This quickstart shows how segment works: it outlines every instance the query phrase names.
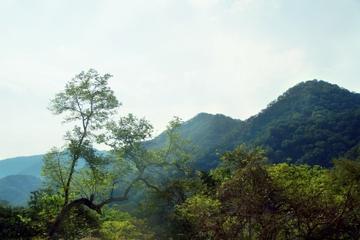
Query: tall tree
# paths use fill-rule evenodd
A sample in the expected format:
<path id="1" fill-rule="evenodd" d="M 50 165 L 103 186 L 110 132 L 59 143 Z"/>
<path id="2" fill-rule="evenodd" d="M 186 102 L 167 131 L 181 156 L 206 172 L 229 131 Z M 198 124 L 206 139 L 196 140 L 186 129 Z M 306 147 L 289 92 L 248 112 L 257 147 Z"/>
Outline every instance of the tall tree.
<path id="1" fill-rule="evenodd" d="M 52 102 L 50 109 L 56 114 L 65 114 L 65 122 L 75 122 L 73 130 L 66 133 L 65 138 L 67 142 L 63 148 L 51 150 L 44 159 L 43 174 L 49 186 L 56 190 L 61 197 L 63 202 L 62 208 L 57 215 L 49 232 L 50 238 L 56 238 L 62 224 L 66 218 L 74 209 L 78 209 L 84 206 L 99 213 L 105 205 L 128 200 L 130 192 L 138 185 L 143 186 L 156 192 L 165 192 L 165 188 L 160 186 L 164 177 L 176 176 L 189 170 L 187 163 L 190 157 L 182 147 L 182 142 L 177 133 L 177 128 L 181 125 L 181 120 L 177 118 L 171 121 L 166 131 L 168 143 L 163 149 L 153 150 L 148 150 L 144 141 L 151 137 L 153 127 L 147 120 L 138 118 L 131 114 L 121 117 L 117 122 L 111 119 L 120 104 L 115 97 L 113 92 L 108 85 L 109 74 L 101 75 L 94 70 L 89 70 L 78 75 L 67 84 L 64 91 L 58 94 Z M 94 143 L 102 143 L 111 147 L 111 151 L 107 153 L 100 153 L 94 149 Z"/>
<path id="2" fill-rule="evenodd" d="M 50 110 L 56 114 L 65 114 L 64 123 L 76 122 L 72 131 L 67 132 L 65 136 L 66 142 L 64 149 L 58 150 L 53 150 L 45 159 L 44 175 L 54 180 L 58 180 L 59 186 L 64 199 L 63 207 L 50 231 L 50 236 L 54 235 L 58 229 L 60 224 L 68 211 L 75 206 L 81 204 L 89 205 L 91 203 L 90 199 L 78 199 L 70 201 L 71 190 L 74 183 L 74 173 L 81 157 L 95 170 L 97 166 L 103 163 L 96 155 L 93 146 L 97 131 L 103 129 L 104 124 L 115 111 L 119 104 L 113 92 L 108 85 L 108 81 L 111 76 L 110 74 L 101 75 L 95 70 L 91 69 L 86 72 L 82 72 L 74 77 L 71 81 L 66 84 L 65 90 L 57 94 L 51 103 Z M 57 169 L 57 171 L 49 171 L 53 168 Z"/>

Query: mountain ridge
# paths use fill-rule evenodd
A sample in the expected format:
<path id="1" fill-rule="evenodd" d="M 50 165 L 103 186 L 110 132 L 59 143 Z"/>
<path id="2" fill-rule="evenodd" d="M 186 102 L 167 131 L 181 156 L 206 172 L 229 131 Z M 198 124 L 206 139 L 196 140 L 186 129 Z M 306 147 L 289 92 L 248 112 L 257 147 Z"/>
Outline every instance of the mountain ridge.
<path id="1" fill-rule="evenodd" d="M 243 121 L 230 118 L 233 126 L 226 131 L 220 131 L 217 138 L 217 143 L 211 145 L 212 151 L 197 155 L 196 167 L 203 170 L 208 170 L 217 165 L 219 156 L 223 152 L 231 150 L 240 144 L 255 145 L 263 146 L 268 152 L 270 162 L 284 162 L 324 166 L 329 168 L 332 164 L 332 159 L 340 156 L 355 147 L 360 146 L 360 94 L 321 80 L 311 80 L 300 83 L 289 89 L 257 114 Z M 181 135 L 185 138 L 189 136 L 184 129 L 193 122 L 204 122 L 200 120 L 206 116 L 216 117 L 214 115 L 200 113 L 185 123 L 180 130 Z M 195 140 L 194 143 L 200 145 L 203 150 L 208 143 Z M 217 126 L 209 126 L 211 130 Z M 194 140 L 191 136 L 189 140 Z M 195 129 L 194 125 L 191 129 Z"/>
<path id="2" fill-rule="evenodd" d="M 0 161 L 0 178 L 10 175 L 22 174 L 29 175 L 40 176 L 40 172 L 39 163 L 41 166 L 43 154 L 39 154 L 37 155 L 33 155 L 16 157 L 8 158 L 1 160 Z"/>
<path id="3" fill-rule="evenodd" d="M 219 156 L 226 151 L 230 151 L 240 144 L 264 147 L 268 153 L 269 161 L 274 163 L 285 162 L 299 164 L 319 165 L 325 167 L 331 167 L 333 159 L 345 155 L 352 158 L 360 158 L 360 94 L 320 80 L 312 80 L 310 81 L 302 82 L 289 89 L 257 114 L 245 120 L 236 119 L 220 114 L 211 114 L 202 112 L 182 124 L 178 130 L 180 135 L 191 142 L 195 147 L 194 160 L 194 168 L 200 170 L 207 171 L 217 166 L 219 162 Z M 4 191 L 0 192 L 0 199 L 7 200 L 15 204 L 24 204 L 31 191 L 39 184 L 43 155 L 34 155 L 7 159 L 0 161 L 0 185 Z M 144 143 L 147 148 L 158 148 L 166 145 L 166 135 L 164 132 Z M 19 182 L 16 178 L 22 179 L 28 184 L 26 189 L 19 187 Z"/>
<path id="4" fill-rule="evenodd" d="M 216 166 L 217 162 L 218 156 L 222 152 L 233 149 L 236 145 L 244 143 L 251 145 L 262 145 L 270 152 L 271 158 L 279 157 L 280 161 L 284 161 L 285 157 L 275 153 L 273 144 L 271 144 L 269 139 L 276 140 L 275 137 L 280 125 L 284 128 L 288 128 L 294 133 L 297 129 L 291 129 L 290 125 L 299 124 L 299 120 L 306 120 L 305 124 L 314 121 L 318 121 L 323 116 L 336 115 L 339 119 L 344 111 L 350 116 L 357 118 L 360 107 L 360 94 L 321 80 L 312 80 L 301 82 L 290 88 L 269 104 L 262 110 L 258 113 L 244 120 L 237 119 L 221 114 L 213 114 L 202 112 L 185 122 L 180 128 L 180 134 L 196 144 L 199 143 L 202 153 L 197 154 L 197 167 L 206 170 Z M 35 176 L 40 176 L 42 154 L 32 156 L 18 157 L 0 160 L 0 177 L 6 176 L 1 170 L 5 162 L 8 163 L 18 159 L 22 159 L 21 163 L 28 161 L 33 163 L 21 164 L 31 170 Z M 163 132 L 146 143 L 150 147 L 156 148 L 163 145 L 165 141 Z M 21 173 L 28 174 L 30 171 L 23 168 L 19 171 L 11 170 L 10 174 L 17 174 Z M 332 164 L 317 162 L 316 164 L 327 166 Z M 295 163 L 312 163 L 301 160 Z M 350 126 L 358 126 L 358 122 Z M 354 141 L 360 141 L 357 137 Z M 350 113 L 354 110 L 354 114 Z M 330 161 L 327 157 L 326 161 Z"/>

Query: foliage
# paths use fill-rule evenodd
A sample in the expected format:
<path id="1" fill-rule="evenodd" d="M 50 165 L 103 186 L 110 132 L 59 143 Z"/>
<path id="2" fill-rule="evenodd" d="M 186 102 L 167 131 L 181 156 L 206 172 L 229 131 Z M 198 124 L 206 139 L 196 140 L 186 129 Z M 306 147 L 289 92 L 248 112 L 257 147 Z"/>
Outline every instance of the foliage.
<path id="1" fill-rule="evenodd" d="M 72 131 L 68 131 L 65 136 L 67 143 L 63 148 L 59 149 L 55 148 L 46 155 L 44 159 L 43 175 L 49 187 L 53 189 L 62 197 L 63 205 L 59 210 L 57 215 L 49 231 L 50 238 L 56 238 L 65 219 L 69 216 L 72 211 L 81 210 L 84 206 L 100 212 L 101 207 L 93 203 L 94 197 L 94 193 L 88 195 L 79 184 L 81 177 L 85 176 L 85 181 L 90 179 L 92 190 L 97 191 L 97 185 L 101 185 L 104 181 L 105 174 L 104 173 L 106 164 L 108 159 L 96 153 L 93 144 L 96 140 L 100 130 L 104 128 L 110 116 L 114 114 L 119 104 L 113 92 L 108 86 L 108 79 L 112 76 L 108 74 L 100 75 L 96 70 L 90 69 L 89 71 L 78 74 L 70 81 L 66 85 L 64 91 L 57 94 L 51 103 L 50 110 L 55 114 L 61 114 L 65 115 L 64 120 L 65 123 L 75 122 Z M 79 160 L 83 160 L 88 167 L 90 171 L 78 171 Z"/>
<path id="2" fill-rule="evenodd" d="M 102 220 L 100 231 L 100 235 L 102 239 L 113 240 L 147 240 L 154 239 L 154 235 L 149 229 L 145 221 L 136 218 L 125 212 L 120 212 L 113 209 L 107 209 Z"/>
<path id="3" fill-rule="evenodd" d="M 28 208 L 24 208 L 22 212 L 18 216 L 25 225 L 32 230 L 25 232 L 21 232 L 20 236 L 26 239 L 32 237 L 41 239 L 43 238 L 47 238 L 47 232 L 51 225 L 52 220 L 56 217 L 58 212 L 63 205 L 63 198 L 58 194 L 54 193 L 49 190 L 42 190 L 33 193 L 29 202 Z M 98 217 L 85 208 L 78 208 L 73 210 L 68 214 L 67 221 L 63 223 L 58 233 L 67 239 L 77 239 L 80 237 L 85 237 L 95 229 L 99 227 L 99 221 Z"/>
<path id="4" fill-rule="evenodd" d="M 143 183 L 149 188 L 143 193 L 142 198 L 139 202 L 140 208 L 135 211 L 130 211 L 142 218 L 150 219 L 152 228 L 156 233 L 156 237 L 162 239 L 167 239 L 184 230 L 181 222 L 174 218 L 175 206 L 182 203 L 190 196 L 199 190 L 201 183 L 197 174 L 192 167 L 192 159 L 193 147 L 191 143 L 179 135 L 178 130 L 182 123 L 180 119 L 176 117 L 170 121 L 165 132 L 166 136 L 166 144 L 160 148 L 147 150 L 152 154 L 152 163 L 147 169 L 145 173 L 147 181 Z"/>
<path id="5" fill-rule="evenodd" d="M 359 199 L 360 167 L 358 162 L 343 159 L 335 161 L 335 167 L 331 169 L 322 168 L 318 166 L 292 165 L 285 163 L 269 165 L 264 162 L 265 157 L 260 149 L 250 149 L 240 146 L 235 150 L 224 155 L 223 162 L 218 169 L 214 170 L 211 175 L 217 184 L 213 185 L 216 194 L 210 191 L 205 195 L 196 195 L 187 199 L 185 203 L 178 206 L 178 216 L 188 221 L 191 227 L 191 235 L 198 239 L 356 239 L 360 237 L 359 225 L 360 197 Z"/>
<path id="6" fill-rule="evenodd" d="M 32 227 L 30 223 L 28 218 L 24 217 L 26 214 L 26 208 L 15 208 L 8 206 L 0 205 L 0 239 L 22 239 L 24 235 L 28 238 L 34 236 L 36 233 Z"/>
<path id="7" fill-rule="evenodd" d="M 182 201 L 187 197 L 181 181 L 193 172 L 188 164 L 190 157 L 184 143 L 176 133 L 181 121 L 178 117 L 170 122 L 167 130 L 168 144 L 162 149 L 150 150 L 145 147 L 144 141 L 151 137 L 153 127 L 146 119 L 139 119 L 131 114 L 121 117 L 116 122 L 111 118 L 119 105 L 112 91 L 106 84 L 111 75 L 107 74 L 101 76 L 93 69 L 78 75 L 67 84 L 64 91 L 58 94 L 52 102 L 51 109 L 55 114 L 65 114 L 65 122 L 75 122 L 73 130 L 65 135 L 67 143 L 64 147 L 52 149 L 44 158 L 43 174 L 47 185 L 62 201 L 62 205 L 55 208 L 56 216 L 52 218 L 49 233 L 50 238 L 69 237 L 66 232 L 75 233 L 67 224 L 72 224 L 72 216 L 87 218 L 92 223 L 96 224 L 97 217 L 92 218 L 92 214 L 101 214 L 103 208 L 107 205 L 127 201 L 134 190 L 145 189 L 150 192 L 170 196 L 167 200 Z M 129 238 L 136 238 L 134 221 L 123 221 L 109 220 L 102 223 L 103 233 L 109 238 L 113 238 L 108 229 L 115 228 L 118 235 L 126 233 Z M 112 150 L 107 154 L 98 152 L 93 147 L 95 143 L 101 143 L 110 146 Z M 88 225 L 78 226 L 80 236 L 82 232 L 90 231 Z M 83 211 L 80 216 L 76 215 L 77 211 Z M 135 234 L 131 235 L 129 231 Z"/>
<path id="8" fill-rule="evenodd" d="M 213 199 L 211 197 L 204 195 L 194 195 L 186 200 L 185 202 L 177 207 L 177 214 L 183 218 L 187 220 L 196 227 L 197 237 L 205 239 L 212 239 L 217 236 L 218 227 L 219 227 L 217 220 L 220 213 L 220 207 L 221 205 L 219 200 Z"/>

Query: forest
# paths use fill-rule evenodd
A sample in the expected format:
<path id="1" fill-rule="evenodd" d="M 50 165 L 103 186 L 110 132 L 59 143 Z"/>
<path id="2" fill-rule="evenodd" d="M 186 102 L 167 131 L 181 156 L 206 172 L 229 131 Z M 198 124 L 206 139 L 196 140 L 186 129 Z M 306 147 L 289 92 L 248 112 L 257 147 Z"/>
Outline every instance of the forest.
<path id="1" fill-rule="evenodd" d="M 325 82 L 316 80 L 300 84 L 290 89 L 257 115 L 245 121 L 235 121 L 219 116 L 214 117 L 213 121 L 220 122 L 215 130 L 207 127 L 207 115 L 201 114 L 199 123 L 186 125 L 176 116 L 169 122 L 166 130 L 156 139 L 153 135 L 153 127 L 150 122 L 133 114 L 119 116 L 118 110 L 121 104 L 108 84 L 111 74 L 101 74 L 91 68 L 75 76 L 51 101 L 49 109 L 56 115 L 60 115 L 71 130 L 64 133 L 65 145 L 51 148 L 43 158 L 41 188 L 33 192 L 26 206 L 12 206 L 5 202 L 0 203 L 0 239 L 103 239 L 107 240 L 176 239 L 249 239 L 360 239 L 360 96 Z M 202 134 L 194 134 L 199 128 L 203 128 Z M 100 151 L 99 145 L 110 150 Z"/>

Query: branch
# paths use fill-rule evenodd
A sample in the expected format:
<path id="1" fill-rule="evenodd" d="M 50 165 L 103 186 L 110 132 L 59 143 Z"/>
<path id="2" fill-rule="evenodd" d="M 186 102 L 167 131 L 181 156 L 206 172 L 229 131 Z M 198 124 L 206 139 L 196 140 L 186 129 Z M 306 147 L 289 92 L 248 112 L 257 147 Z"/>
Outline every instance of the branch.
<path id="1" fill-rule="evenodd" d="M 55 156 L 58 169 L 59 176 L 62 186 L 63 190 L 65 187 L 65 180 L 64 180 L 61 167 L 59 155 L 58 157 L 57 155 Z"/>
<path id="2" fill-rule="evenodd" d="M 161 189 L 154 185 L 150 183 L 145 179 L 143 178 L 139 178 L 139 180 L 143 182 L 146 186 L 153 189 L 157 192 L 162 192 Z"/>
<path id="3" fill-rule="evenodd" d="M 65 219 L 69 212 L 74 208 L 84 205 L 91 209 L 95 210 L 96 212 L 100 214 L 101 212 L 101 206 L 99 206 L 93 203 L 93 202 L 86 198 L 80 198 L 73 201 L 68 204 L 62 209 L 60 213 L 56 218 L 54 223 L 51 228 L 49 232 L 50 239 L 53 239 L 56 232 L 58 232 L 58 230 L 61 224 Z"/>
<path id="4" fill-rule="evenodd" d="M 125 190 L 122 196 L 112 196 L 113 194 L 113 188 L 112 190 L 109 198 L 103 201 L 99 204 L 98 205 L 100 208 L 107 204 L 114 202 L 119 202 L 123 201 L 128 200 L 128 195 L 134 184 L 138 181 L 139 181 L 140 177 L 140 176 L 136 178 L 129 184 L 129 185 Z"/>
<path id="5" fill-rule="evenodd" d="M 93 202 L 94 198 L 93 194 L 90 198 L 91 199 L 85 198 L 80 198 L 72 201 L 64 206 L 60 213 L 55 220 L 55 221 L 50 230 L 49 233 L 50 238 L 54 238 L 55 233 L 58 232 L 59 228 L 61 224 L 65 219 L 68 214 L 71 210 L 71 209 L 79 207 L 82 205 L 86 206 L 100 214 L 101 214 L 101 210 L 103 206 L 114 202 L 119 202 L 128 200 L 128 195 L 134 185 L 137 181 L 142 181 L 147 186 L 157 191 L 157 192 L 161 192 L 161 190 L 157 187 L 148 182 L 145 178 L 142 177 L 142 174 L 141 174 L 137 177 L 130 183 L 121 196 L 112 196 L 113 192 L 113 188 L 112 190 L 109 198 L 105 200 L 98 204 L 97 204 Z"/>

